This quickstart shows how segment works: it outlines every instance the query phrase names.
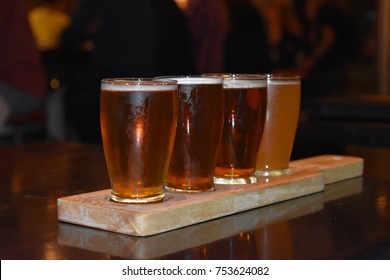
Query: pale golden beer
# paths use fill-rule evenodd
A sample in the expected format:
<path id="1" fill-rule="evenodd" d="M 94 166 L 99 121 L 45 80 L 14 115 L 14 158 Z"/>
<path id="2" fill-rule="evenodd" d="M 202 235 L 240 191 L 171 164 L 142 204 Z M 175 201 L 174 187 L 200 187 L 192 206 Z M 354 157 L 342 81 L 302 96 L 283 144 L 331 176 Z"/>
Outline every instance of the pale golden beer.
<path id="1" fill-rule="evenodd" d="M 219 144 L 216 168 L 214 181 L 218 184 L 246 184 L 256 182 L 255 170 L 256 158 L 264 126 L 266 109 L 267 95 L 266 79 L 264 75 L 232 74 L 228 75 L 224 74 L 224 81 L 225 106 L 224 113 L 224 126 L 221 140 Z"/>
<path id="2" fill-rule="evenodd" d="M 104 79 L 101 83 L 100 110 L 101 129 L 103 145 L 111 186 L 111 200 L 118 202 L 131 203 L 144 203 L 160 201 L 164 198 L 163 181 L 166 174 L 174 143 L 177 119 L 177 84 L 173 81 L 156 81 L 145 79 Z"/>
<path id="3" fill-rule="evenodd" d="M 171 160 L 166 178 L 166 189 L 170 191 L 194 193 L 199 192 L 211 191 L 215 189 L 213 179 L 215 170 L 217 150 L 222 131 L 223 118 L 224 98 L 222 86 L 223 80 L 215 78 L 207 78 L 196 76 L 191 76 L 187 77 L 170 77 L 177 81 L 179 94 L 177 131 Z"/>
<path id="4" fill-rule="evenodd" d="M 263 136 L 257 158 L 256 169 L 256 174 L 264 176 L 273 176 L 287 174 L 295 137 L 299 117 L 300 107 L 301 89 L 300 76 L 268 75 L 267 79 L 268 91 L 268 95 L 267 116 Z"/>

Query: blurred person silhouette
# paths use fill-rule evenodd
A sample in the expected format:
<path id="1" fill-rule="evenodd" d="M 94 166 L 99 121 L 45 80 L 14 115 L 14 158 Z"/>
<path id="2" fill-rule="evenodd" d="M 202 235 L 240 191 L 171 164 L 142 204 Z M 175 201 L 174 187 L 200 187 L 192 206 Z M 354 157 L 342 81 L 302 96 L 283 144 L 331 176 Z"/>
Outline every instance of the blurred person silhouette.
<path id="1" fill-rule="evenodd" d="M 91 143 L 101 143 L 99 112 L 99 96 L 101 79 L 111 77 L 151 77 L 165 75 L 186 74 L 193 74 L 193 60 L 191 54 L 189 33 L 187 28 L 185 16 L 172 0 L 114 0 L 110 1 L 102 0 L 83 0 L 73 17 L 71 23 L 62 35 L 62 48 L 88 50 L 87 62 L 76 69 L 71 69 L 73 74 L 69 81 L 68 87 L 65 95 L 65 110 L 68 122 L 74 130 L 76 140 Z"/>
<path id="2" fill-rule="evenodd" d="M 10 118 L 32 113 L 41 108 L 43 108 L 44 98 L 46 94 L 46 76 L 31 30 L 28 20 L 27 12 L 24 8 L 22 0 L 1 0 L 0 3 L 0 127 Z"/>
<path id="3" fill-rule="evenodd" d="M 66 8 L 66 2 L 63 0 L 44 0 L 41 5 L 35 7 L 30 10 L 28 16 L 32 31 L 36 41 L 39 50 L 49 50 L 58 49 L 60 42 L 60 37 L 64 29 L 69 25 L 70 21 L 70 16 Z"/>
<path id="4" fill-rule="evenodd" d="M 225 0 L 228 9 L 229 21 L 229 28 L 226 41 L 225 56 L 225 71 L 232 73 L 259 73 L 268 72 L 270 68 L 269 49 L 266 23 L 262 14 L 261 14 L 250 0 Z"/>
<path id="5" fill-rule="evenodd" d="M 188 0 L 184 9 L 184 11 L 188 21 L 191 34 L 193 54 L 195 60 L 196 74 L 213 73 L 224 72 L 224 67 L 225 45 L 229 22 L 228 21 L 227 9 L 223 0 L 215 0 L 211 1 L 207 0 Z"/>
<path id="6" fill-rule="evenodd" d="M 305 0 L 303 7 L 303 22 L 305 38 L 303 44 L 304 55 L 298 67 L 299 70 L 303 77 L 302 84 L 302 89 L 303 97 L 311 97 L 335 94 L 342 94 L 346 87 L 345 67 L 347 62 L 357 57 L 360 51 L 361 39 L 358 26 L 351 14 L 336 1 L 328 0 Z"/>
<path id="7" fill-rule="evenodd" d="M 63 99 L 67 69 L 75 65 L 76 57 L 69 53 L 64 52 L 60 47 L 60 38 L 63 31 L 70 23 L 70 19 L 71 8 L 68 0 L 41 0 L 40 4 L 31 8 L 28 15 L 30 25 L 38 48 L 40 52 L 41 57 L 48 79 L 48 92 L 46 100 L 47 126 L 47 135 L 50 139 L 57 140 L 66 140 L 66 123 L 64 109 Z"/>
<path id="8" fill-rule="evenodd" d="M 301 47 L 302 35 L 302 28 L 295 11 L 294 5 L 293 1 L 279 0 L 267 0 L 265 1 L 255 1 L 259 9 L 264 15 L 265 20 L 267 24 L 267 30 L 269 47 L 270 71 L 289 71 L 296 66 L 299 52 Z"/>

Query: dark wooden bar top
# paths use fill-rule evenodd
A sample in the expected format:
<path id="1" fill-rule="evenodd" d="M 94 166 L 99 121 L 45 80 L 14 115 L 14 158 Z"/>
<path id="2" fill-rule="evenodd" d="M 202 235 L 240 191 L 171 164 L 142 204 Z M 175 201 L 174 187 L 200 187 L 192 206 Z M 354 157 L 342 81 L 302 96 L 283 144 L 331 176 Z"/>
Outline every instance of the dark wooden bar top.
<path id="1" fill-rule="evenodd" d="M 77 259 L 269 259 L 390 259 L 390 149 L 367 147 L 348 147 L 347 154 L 365 158 L 364 176 L 326 185 L 325 191 L 175 230 L 147 237 L 135 237 L 61 222 L 57 221 L 57 198 L 94 191 L 108 189 L 109 183 L 103 152 L 100 146 L 86 145 L 71 143 L 52 143 L 48 142 L 0 148 L 0 256 L 1 260 L 14 259 Z"/>

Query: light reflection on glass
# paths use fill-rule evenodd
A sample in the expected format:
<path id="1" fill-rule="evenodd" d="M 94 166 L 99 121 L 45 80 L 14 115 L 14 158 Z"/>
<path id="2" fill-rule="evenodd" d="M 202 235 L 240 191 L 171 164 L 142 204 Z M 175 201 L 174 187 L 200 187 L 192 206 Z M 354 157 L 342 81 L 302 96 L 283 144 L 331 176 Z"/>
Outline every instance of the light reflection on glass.
<path id="1" fill-rule="evenodd" d="M 187 135 L 190 135 L 190 131 L 191 127 L 190 128 L 191 124 L 190 119 L 187 119 L 186 122 L 186 131 Z"/>
<path id="2" fill-rule="evenodd" d="M 235 126 L 235 123 L 236 115 L 234 110 L 232 110 L 231 113 L 231 121 L 232 127 L 234 130 Z"/>
<path id="3" fill-rule="evenodd" d="M 136 140 L 139 145 L 140 143 L 141 145 L 142 141 L 144 134 L 144 128 L 142 122 L 138 123 L 137 124 L 135 130 Z"/>

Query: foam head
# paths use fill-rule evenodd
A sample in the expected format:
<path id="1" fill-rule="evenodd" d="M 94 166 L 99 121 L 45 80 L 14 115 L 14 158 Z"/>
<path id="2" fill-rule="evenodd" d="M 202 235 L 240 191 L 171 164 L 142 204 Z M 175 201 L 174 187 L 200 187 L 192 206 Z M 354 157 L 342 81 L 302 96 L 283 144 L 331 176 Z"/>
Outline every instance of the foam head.
<path id="1" fill-rule="evenodd" d="M 103 79 L 101 82 L 101 90 L 112 91 L 162 91 L 177 90 L 177 83 L 172 80 L 157 80 L 138 78 L 112 78 L 108 79 Z"/>

